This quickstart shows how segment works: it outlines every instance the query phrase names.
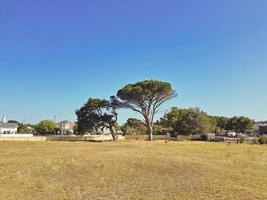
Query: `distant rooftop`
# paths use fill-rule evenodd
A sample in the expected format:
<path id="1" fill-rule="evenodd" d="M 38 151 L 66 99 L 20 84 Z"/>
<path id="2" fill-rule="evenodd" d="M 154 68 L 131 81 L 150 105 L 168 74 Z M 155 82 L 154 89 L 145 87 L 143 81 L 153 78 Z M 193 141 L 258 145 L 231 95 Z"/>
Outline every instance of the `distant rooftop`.
<path id="1" fill-rule="evenodd" d="M 67 120 L 62 121 L 57 123 L 59 125 L 71 123 L 69 124 L 76 124 L 74 122 Z"/>
<path id="2" fill-rule="evenodd" d="M 14 123 L 6 123 L 0 122 L 0 128 L 17 128 L 18 126 L 18 124 Z"/>

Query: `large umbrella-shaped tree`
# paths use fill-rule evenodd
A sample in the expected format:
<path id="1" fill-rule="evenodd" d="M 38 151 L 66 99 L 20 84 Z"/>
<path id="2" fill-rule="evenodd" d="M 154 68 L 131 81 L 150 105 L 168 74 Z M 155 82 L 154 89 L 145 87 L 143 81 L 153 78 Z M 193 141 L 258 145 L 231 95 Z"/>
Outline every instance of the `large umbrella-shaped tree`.
<path id="1" fill-rule="evenodd" d="M 154 80 L 146 80 L 144 81 L 138 82 L 134 84 L 129 84 L 124 87 L 118 91 L 116 96 L 111 96 L 112 104 L 122 108 L 127 108 L 139 113 L 143 116 L 144 120 L 144 124 L 145 124 L 147 128 L 147 132 L 149 136 L 149 140 L 152 141 L 153 139 L 153 124 L 155 115 L 159 110 L 161 105 L 172 98 L 177 96 L 176 92 L 172 88 L 171 83 Z"/>

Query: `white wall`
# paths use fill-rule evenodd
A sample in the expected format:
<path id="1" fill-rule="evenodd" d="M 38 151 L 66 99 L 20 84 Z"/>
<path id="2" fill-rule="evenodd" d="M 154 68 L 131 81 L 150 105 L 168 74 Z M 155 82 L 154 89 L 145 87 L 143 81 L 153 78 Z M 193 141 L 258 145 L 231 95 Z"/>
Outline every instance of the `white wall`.
<path id="1" fill-rule="evenodd" d="M 25 138 L 32 137 L 33 137 L 33 134 L 0 134 L 0 137 L 3 138 L 20 138 L 27 137 Z"/>
<path id="2" fill-rule="evenodd" d="M 0 142 L 4 142 L 2 141 L 9 142 L 9 141 L 12 142 L 10 141 L 17 142 L 21 142 L 19 141 L 23 142 L 21 141 L 26 142 L 26 141 L 29 142 L 35 142 L 35 141 L 37 142 L 46 141 L 46 137 L 42 137 L 38 136 L 36 137 L 0 137 Z"/>
<path id="3" fill-rule="evenodd" d="M 17 132 L 17 128 L 11 128 L 13 129 L 9 128 L 0 128 L 0 134 L 6 132 L 11 132 L 9 133 L 13 134 Z"/>

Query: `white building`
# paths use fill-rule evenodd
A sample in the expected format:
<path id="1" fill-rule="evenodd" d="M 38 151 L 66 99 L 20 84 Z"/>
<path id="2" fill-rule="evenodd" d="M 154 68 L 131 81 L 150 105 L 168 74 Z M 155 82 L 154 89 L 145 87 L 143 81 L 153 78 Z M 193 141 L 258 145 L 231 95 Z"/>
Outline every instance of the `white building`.
<path id="1" fill-rule="evenodd" d="M 15 134 L 17 133 L 18 125 L 17 123 L 6 123 L 5 117 L 3 115 L 2 122 L 0 122 L 0 134 Z"/>
<path id="2" fill-rule="evenodd" d="M 74 129 L 75 123 L 70 121 L 65 120 L 65 121 L 58 122 L 56 125 L 57 125 L 57 128 L 59 128 L 61 136 L 62 135 L 67 135 L 72 134 L 74 133 Z"/>

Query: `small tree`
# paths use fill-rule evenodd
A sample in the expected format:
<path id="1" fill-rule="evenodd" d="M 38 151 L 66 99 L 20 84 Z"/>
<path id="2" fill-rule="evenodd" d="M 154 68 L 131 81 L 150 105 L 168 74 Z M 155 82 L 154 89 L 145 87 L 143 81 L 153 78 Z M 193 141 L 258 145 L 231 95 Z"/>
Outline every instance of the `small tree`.
<path id="1" fill-rule="evenodd" d="M 50 120 L 42 120 L 44 121 L 40 121 L 36 126 L 36 131 L 40 134 L 54 134 L 56 127 L 56 125 L 54 121 Z"/>
<path id="2" fill-rule="evenodd" d="M 115 134 L 114 127 L 116 126 L 117 118 L 116 106 L 114 105 L 109 101 L 100 99 L 96 99 L 90 98 L 81 108 L 76 111 L 77 118 L 78 118 L 77 122 L 78 128 L 78 132 L 81 136 L 82 135 L 89 131 L 94 129 L 97 130 L 103 128 L 108 128 L 110 131 L 112 135 L 113 141 L 115 141 Z"/>
<path id="3" fill-rule="evenodd" d="M 28 126 L 28 125 L 20 123 L 18 129 L 18 133 L 22 133 L 26 134 L 27 132 L 27 134 L 31 133 L 31 130 Z"/>
<path id="4" fill-rule="evenodd" d="M 124 124 L 122 128 L 126 135 L 127 134 L 134 134 L 132 135 L 141 134 L 145 134 L 147 131 L 147 129 L 145 125 L 141 120 L 134 118 L 129 118 L 125 124 Z"/>
<path id="5" fill-rule="evenodd" d="M 153 124 L 155 115 L 159 110 L 160 106 L 165 102 L 169 100 L 177 95 L 176 93 L 172 88 L 170 83 L 154 80 L 146 80 L 144 81 L 138 82 L 134 84 L 129 84 L 124 87 L 118 91 L 116 96 L 111 97 L 113 101 L 113 103 L 117 105 L 122 108 L 127 108 L 139 113 L 144 117 L 144 123 L 147 128 L 147 132 L 149 136 L 149 140 L 152 141 L 153 139 Z"/>

